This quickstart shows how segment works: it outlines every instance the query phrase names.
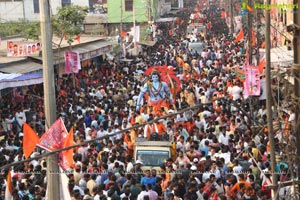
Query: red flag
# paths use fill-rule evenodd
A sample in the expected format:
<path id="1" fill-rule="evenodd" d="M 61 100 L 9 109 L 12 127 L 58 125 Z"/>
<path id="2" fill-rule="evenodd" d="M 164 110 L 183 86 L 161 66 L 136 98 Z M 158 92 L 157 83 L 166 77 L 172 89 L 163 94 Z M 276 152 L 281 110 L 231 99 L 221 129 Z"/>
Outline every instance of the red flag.
<path id="1" fill-rule="evenodd" d="M 244 31 L 242 28 L 239 33 L 238 33 L 234 42 L 237 43 L 238 42 L 244 38 Z"/>
<path id="2" fill-rule="evenodd" d="M 25 122 L 23 126 L 23 150 L 25 158 L 28 159 L 30 155 L 33 151 L 40 139 L 33 129 Z"/>
<path id="3" fill-rule="evenodd" d="M 38 144 L 37 145 L 49 151 L 54 151 L 63 148 L 64 140 L 67 137 L 68 133 L 65 127 L 63 120 L 60 117 L 43 135 L 40 139 Z"/>
<path id="4" fill-rule="evenodd" d="M 63 151 L 60 154 L 61 159 L 60 161 L 60 165 L 64 171 L 70 168 L 76 168 L 73 158 L 73 148 L 71 148 L 71 149 Z M 74 144 L 74 132 L 72 127 L 67 136 L 64 140 L 63 147 L 64 148 L 71 146 Z"/>
<path id="5" fill-rule="evenodd" d="M 258 66 L 258 70 L 260 74 L 262 74 L 264 69 L 265 63 L 265 58 L 262 58 L 259 63 Z"/>
<path id="6" fill-rule="evenodd" d="M 78 35 L 73 39 L 79 42 L 80 44 L 80 35 Z"/>

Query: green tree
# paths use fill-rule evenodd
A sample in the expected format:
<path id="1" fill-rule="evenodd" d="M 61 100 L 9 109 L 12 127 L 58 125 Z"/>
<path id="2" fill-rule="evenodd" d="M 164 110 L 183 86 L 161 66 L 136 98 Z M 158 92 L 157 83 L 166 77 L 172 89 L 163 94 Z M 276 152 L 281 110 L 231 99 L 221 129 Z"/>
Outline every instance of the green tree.
<path id="1" fill-rule="evenodd" d="M 61 8 L 59 8 L 57 14 L 52 16 L 52 28 L 53 34 L 61 39 L 58 45 L 60 48 L 61 42 L 65 37 L 70 45 L 74 40 L 74 37 L 80 34 L 82 31 L 83 22 L 86 16 L 88 11 L 88 7 L 83 7 L 76 5 L 71 4 L 71 5 Z"/>

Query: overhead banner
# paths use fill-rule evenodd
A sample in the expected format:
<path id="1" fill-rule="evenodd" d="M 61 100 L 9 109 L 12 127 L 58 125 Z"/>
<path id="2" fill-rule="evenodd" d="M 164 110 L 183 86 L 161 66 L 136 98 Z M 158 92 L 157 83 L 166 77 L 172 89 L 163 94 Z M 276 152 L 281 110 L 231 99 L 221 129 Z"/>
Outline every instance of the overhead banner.
<path id="1" fill-rule="evenodd" d="M 79 52 L 65 52 L 65 73 L 69 74 L 72 73 L 78 73 L 81 68 L 81 66 Z"/>
<path id="2" fill-rule="evenodd" d="M 244 83 L 244 92 L 246 95 L 253 96 L 259 96 L 260 94 L 260 74 L 257 66 L 246 66 L 245 69 L 246 79 Z"/>
<path id="3" fill-rule="evenodd" d="M 34 56 L 39 56 L 41 46 L 40 42 L 32 42 L 14 41 L 7 41 L 7 57 L 15 57 Z"/>

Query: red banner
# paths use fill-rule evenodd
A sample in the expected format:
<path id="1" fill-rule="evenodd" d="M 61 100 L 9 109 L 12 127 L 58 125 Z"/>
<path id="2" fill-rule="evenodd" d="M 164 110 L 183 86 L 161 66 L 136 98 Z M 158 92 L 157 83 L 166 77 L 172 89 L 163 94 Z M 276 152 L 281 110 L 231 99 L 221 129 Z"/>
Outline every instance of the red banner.
<path id="1" fill-rule="evenodd" d="M 67 137 L 68 133 L 64 124 L 64 123 L 60 117 L 43 135 L 40 139 L 38 144 L 37 145 L 49 151 L 54 151 L 63 148 L 65 138 Z"/>

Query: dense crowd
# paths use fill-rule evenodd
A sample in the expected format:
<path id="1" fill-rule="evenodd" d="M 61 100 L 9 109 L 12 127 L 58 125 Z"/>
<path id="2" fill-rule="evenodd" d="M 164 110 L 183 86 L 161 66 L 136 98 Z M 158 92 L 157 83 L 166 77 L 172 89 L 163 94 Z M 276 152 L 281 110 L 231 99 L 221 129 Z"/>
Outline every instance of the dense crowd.
<path id="1" fill-rule="evenodd" d="M 115 59 L 97 63 L 92 61 L 75 76 L 75 88 L 71 76 L 57 77 L 57 111 L 68 129 L 75 127 L 74 144 L 112 134 L 137 124 L 142 124 L 164 114 L 175 114 L 159 122 L 174 143 L 174 155 L 161 164 L 160 170 L 140 171 L 144 163 L 140 160 L 133 161 L 133 147 L 136 140 L 144 135 L 144 127 L 134 129 L 75 148 L 74 158 L 77 168 L 68 176 L 70 193 L 73 199 L 135 199 L 139 200 L 174 199 L 200 200 L 205 199 L 217 200 L 222 199 L 271 199 L 271 190 L 265 186 L 271 184 L 270 147 L 266 130 L 261 131 L 255 127 L 266 122 L 265 96 L 261 95 L 257 104 L 251 107 L 247 96 L 243 95 L 243 84 L 233 72 L 235 68 L 242 68 L 245 61 L 246 42 L 234 43 L 234 36 L 216 30 L 228 30 L 224 21 L 219 17 L 221 10 L 216 9 L 204 11 L 214 20 L 212 27 L 208 27 L 207 34 L 194 33 L 186 33 L 184 24 L 179 24 L 175 27 L 164 25 L 157 25 L 159 36 L 163 38 L 158 40 L 154 47 L 148 47 L 137 56 L 125 55 L 128 62 Z M 15 101 L 11 101 L 8 94 L 0 99 L 2 124 L 0 146 L 0 166 L 24 159 L 22 148 L 22 126 L 25 121 L 41 136 L 45 130 L 45 116 L 43 105 L 43 85 L 32 85 L 14 91 Z M 164 109 L 159 113 L 154 113 L 146 107 L 146 99 L 141 109 L 136 110 L 136 102 L 141 88 L 147 79 L 144 73 L 148 68 L 155 65 L 166 65 L 174 68 L 181 82 L 182 91 L 176 94 L 175 109 Z M 13 186 L 15 199 L 44 199 L 46 191 L 46 159 L 37 159 L 14 166 Z M 287 164 L 277 159 L 278 180 L 285 181 L 291 179 Z M 190 51 L 186 44 L 192 36 L 205 44 L 202 52 Z M 284 133 L 276 128 L 276 151 L 280 153 L 279 144 Z M 1 192 L 0 199 L 4 199 L 5 183 L 5 176 L 0 176 Z M 176 114 L 179 110 L 197 105 L 201 106 L 181 114 Z M 289 121 L 293 120 L 293 112 L 284 113 Z M 188 64 L 184 69 L 178 61 L 178 57 Z M 31 157 L 41 154 L 42 150 L 37 148 Z M 208 17 L 204 24 L 211 24 Z"/>

